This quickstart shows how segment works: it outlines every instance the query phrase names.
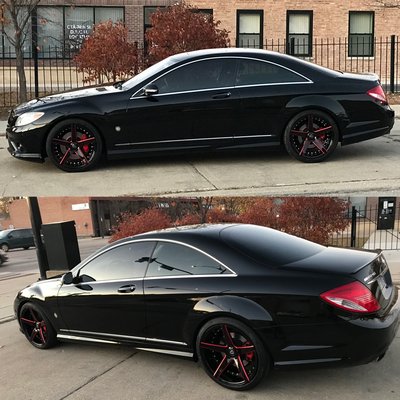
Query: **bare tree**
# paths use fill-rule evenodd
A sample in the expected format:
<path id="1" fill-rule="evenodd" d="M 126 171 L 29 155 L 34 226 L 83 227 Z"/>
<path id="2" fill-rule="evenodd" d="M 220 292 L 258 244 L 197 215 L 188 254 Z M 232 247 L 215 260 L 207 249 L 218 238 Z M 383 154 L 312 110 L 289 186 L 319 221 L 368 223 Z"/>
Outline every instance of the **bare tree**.
<path id="1" fill-rule="evenodd" d="M 1 9 L 0 16 L 0 21 L 2 32 L 7 38 L 15 50 L 16 64 L 19 82 L 19 101 L 23 102 L 27 101 L 27 90 L 24 63 L 23 47 L 28 34 L 31 20 L 31 14 L 41 0 L 0 0 L 0 5 Z"/>

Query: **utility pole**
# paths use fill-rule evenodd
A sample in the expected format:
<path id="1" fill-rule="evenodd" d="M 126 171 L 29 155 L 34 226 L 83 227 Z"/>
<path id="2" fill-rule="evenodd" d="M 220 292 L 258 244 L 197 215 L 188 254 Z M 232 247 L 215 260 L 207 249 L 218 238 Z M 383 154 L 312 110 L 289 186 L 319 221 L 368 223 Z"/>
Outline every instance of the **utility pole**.
<path id="1" fill-rule="evenodd" d="M 40 280 L 43 280 L 47 279 L 46 272 L 49 268 L 46 251 L 41 238 L 41 231 L 42 221 L 38 201 L 37 197 L 28 197 L 28 201 L 30 217 L 31 223 L 34 239 L 40 274 Z"/>

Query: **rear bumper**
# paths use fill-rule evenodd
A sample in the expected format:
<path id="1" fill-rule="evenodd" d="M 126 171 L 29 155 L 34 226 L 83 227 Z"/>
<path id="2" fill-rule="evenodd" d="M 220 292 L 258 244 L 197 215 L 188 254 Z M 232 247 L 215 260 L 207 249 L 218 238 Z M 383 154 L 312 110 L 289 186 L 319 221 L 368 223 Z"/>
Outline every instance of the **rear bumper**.
<path id="1" fill-rule="evenodd" d="M 296 336 L 304 339 L 299 343 L 288 343 L 274 356 L 275 366 L 308 365 L 320 365 L 345 364 L 352 365 L 365 364 L 381 358 L 387 350 L 395 337 L 400 325 L 400 299 L 397 291 L 390 310 L 384 317 L 368 318 L 349 318 L 339 317 L 335 324 L 330 324 L 293 326 L 285 328 L 289 337 L 292 330 L 296 330 Z"/>
<path id="2" fill-rule="evenodd" d="M 363 141 L 389 134 L 394 124 L 395 112 L 388 106 L 379 106 L 380 108 L 378 116 L 380 118 L 372 121 L 358 122 L 350 123 L 345 129 L 342 136 L 341 144 L 346 145 Z"/>

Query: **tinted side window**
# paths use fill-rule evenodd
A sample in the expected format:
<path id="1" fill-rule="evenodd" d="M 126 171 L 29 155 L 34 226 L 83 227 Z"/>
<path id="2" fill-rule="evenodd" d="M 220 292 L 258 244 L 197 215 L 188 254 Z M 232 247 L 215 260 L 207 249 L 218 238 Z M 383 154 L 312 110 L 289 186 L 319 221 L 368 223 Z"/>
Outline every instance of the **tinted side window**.
<path id="1" fill-rule="evenodd" d="M 13 239 L 14 238 L 19 238 L 23 236 L 22 233 L 22 231 L 20 230 L 13 230 L 15 231 L 11 231 L 10 233 Z"/>
<path id="2" fill-rule="evenodd" d="M 223 59 L 196 61 L 178 68 L 165 75 L 154 82 L 157 86 L 159 90 L 159 93 L 168 93 L 207 89 L 233 86 L 236 61 L 232 59 L 221 58 Z"/>
<path id="3" fill-rule="evenodd" d="M 243 85 L 262 84 L 276 83 L 299 82 L 306 82 L 307 80 L 297 74 L 277 65 L 267 62 L 252 60 L 240 60 L 238 64 L 238 70 L 236 80 L 236 85 L 239 86 Z"/>
<path id="4" fill-rule="evenodd" d="M 230 273 L 227 269 L 213 259 L 198 251 L 188 247 L 179 244 L 159 242 L 153 254 L 146 276 L 156 276 L 181 275 L 185 276 L 194 275 L 204 275 Z"/>
<path id="5" fill-rule="evenodd" d="M 84 282 L 93 281 L 118 280 L 143 277 L 147 266 L 148 261 L 155 244 L 154 242 L 138 242 L 136 243 L 130 243 L 119 246 L 109 250 L 92 260 L 81 269 L 79 275 Z"/>

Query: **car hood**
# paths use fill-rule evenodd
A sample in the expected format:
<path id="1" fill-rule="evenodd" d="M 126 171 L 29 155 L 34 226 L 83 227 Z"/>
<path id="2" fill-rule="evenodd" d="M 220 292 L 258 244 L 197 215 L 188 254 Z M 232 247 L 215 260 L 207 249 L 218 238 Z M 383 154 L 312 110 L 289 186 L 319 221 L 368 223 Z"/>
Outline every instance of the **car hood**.
<path id="1" fill-rule="evenodd" d="M 30 299 L 34 298 L 36 299 L 43 300 L 50 297 L 56 296 L 61 285 L 61 277 L 55 277 L 57 278 L 48 279 L 35 282 L 23 289 L 19 292 L 17 297 L 21 299 L 21 298 Z"/>
<path id="2" fill-rule="evenodd" d="M 68 101 L 83 98 L 96 96 L 119 92 L 122 90 L 118 89 L 111 85 L 109 86 L 99 86 L 70 91 L 47 96 L 34 99 L 20 105 L 13 110 L 17 115 L 48 104 L 53 104 L 59 102 Z"/>
<path id="3" fill-rule="evenodd" d="M 355 274 L 379 256 L 379 251 L 359 250 L 342 248 L 328 247 L 321 251 L 309 257 L 284 265 L 283 268 L 293 269 L 312 272 L 335 274 Z"/>

